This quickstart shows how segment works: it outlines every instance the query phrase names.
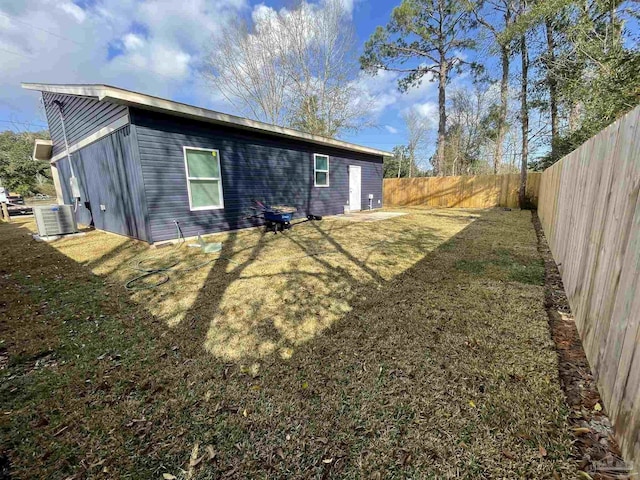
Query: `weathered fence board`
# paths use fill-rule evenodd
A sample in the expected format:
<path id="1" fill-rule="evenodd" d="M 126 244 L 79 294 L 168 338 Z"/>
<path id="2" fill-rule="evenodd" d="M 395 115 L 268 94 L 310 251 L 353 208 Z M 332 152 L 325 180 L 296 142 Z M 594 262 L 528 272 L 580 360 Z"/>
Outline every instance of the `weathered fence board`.
<path id="1" fill-rule="evenodd" d="M 446 207 L 485 208 L 499 206 L 517 208 L 520 179 L 519 174 L 498 175 L 459 176 L 445 177 L 393 178 L 384 180 L 383 198 L 385 206 L 423 206 Z M 537 204 L 541 173 L 531 171 L 528 175 L 527 188 L 527 198 L 533 205 Z"/>
<path id="2" fill-rule="evenodd" d="M 640 106 L 608 127 L 544 172 L 541 177 L 538 212 L 552 252 L 561 272 L 565 288 L 586 353 L 609 414 L 614 423 L 616 435 L 626 459 L 640 467 Z"/>

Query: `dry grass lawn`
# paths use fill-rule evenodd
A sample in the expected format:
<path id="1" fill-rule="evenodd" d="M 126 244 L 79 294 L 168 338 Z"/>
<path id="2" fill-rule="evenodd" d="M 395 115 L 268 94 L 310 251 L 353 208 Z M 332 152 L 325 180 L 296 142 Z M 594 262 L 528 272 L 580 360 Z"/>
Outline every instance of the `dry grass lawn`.
<path id="1" fill-rule="evenodd" d="M 331 219 L 303 224 L 280 236 L 255 230 L 210 237 L 224 242 L 222 255 L 207 256 L 185 245 L 158 249 L 100 231 L 48 245 L 29 240 L 30 219 L 0 226 L 0 298 L 1 423 L 2 454 L 11 464 L 12 478 L 162 478 L 163 474 L 186 478 L 574 478 L 576 473 L 553 345 L 549 336 L 542 283 L 544 273 L 529 212 L 409 209 L 407 215 L 375 223 L 352 223 Z M 129 292 L 122 285 L 140 273 L 131 267 L 165 266 L 178 263 L 168 282 L 154 289 Z M 188 269 L 210 259 L 203 268 Z"/>

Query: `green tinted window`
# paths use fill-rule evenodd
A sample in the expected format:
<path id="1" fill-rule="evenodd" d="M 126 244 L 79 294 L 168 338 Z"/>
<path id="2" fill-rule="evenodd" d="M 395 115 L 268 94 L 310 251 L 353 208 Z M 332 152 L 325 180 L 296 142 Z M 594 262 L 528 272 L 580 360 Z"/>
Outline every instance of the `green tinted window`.
<path id="1" fill-rule="evenodd" d="M 188 172 L 188 176 L 194 178 L 220 178 L 219 165 L 216 151 L 192 150 L 187 149 L 186 153 L 187 157 Z"/>
<path id="2" fill-rule="evenodd" d="M 325 155 L 314 154 L 314 183 L 316 187 L 329 187 L 329 157 Z"/>
<path id="3" fill-rule="evenodd" d="M 213 207 L 221 205 L 220 190 L 219 180 L 191 180 L 190 183 L 192 208 Z"/>
<path id="4" fill-rule="evenodd" d="M 217 151 L 213 150 L 200 150 L 192 148 L 185 148 L 185 160 L 187 181 L 189 185 L 190 201 L 191 209 L 195 210 L 202 209 L 200 210 L 223 208 L 224 204 L 223 197 L 219 155 Z"/>
<path id="5" fill-rule="evenodd" d="M 316 186 L 327 186 L 328 184 L 328 173 L 324 172 L 316 172 L 315 175 L 316 176 L 315 181 Z"/>
<path id="6" fill-rule="evenodd" d="M 316 170 L 327 171 L 328 169 L 328 157 L 324 156 L 316 156 L 315 158 L 316 166 Z"/>

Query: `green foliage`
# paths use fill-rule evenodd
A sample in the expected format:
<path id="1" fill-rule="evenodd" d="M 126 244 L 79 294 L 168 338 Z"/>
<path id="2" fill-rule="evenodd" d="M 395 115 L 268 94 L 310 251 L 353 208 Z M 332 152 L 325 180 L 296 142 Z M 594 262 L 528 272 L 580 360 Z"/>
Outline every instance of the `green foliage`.
<path id="1" fill-rule="evenodd" d="M 359 60 L 363 69 L 375 75 L 379 69 L 400 71 L 405 75 L 398 81 L 401 92 L 420 84 L 427 73 L 437 74 L 444 59 L 450 69 L 460 70 L 466 63 L 461 55 L 464 50 L 475 47 L 475 41 L 465 35 L 471 24 L 470 18 L 463 2 L 459 0 L 403 0 L 401 4 L 393 10 L 390 22 L 386 27 L 379 26 L 365 44 L 364 53 Z"/>
<path id="2" fill-rule="evenodd" d="M 384 158 L 384 178 L 402 178 L 409 177 L 410 173 L 414 177 L 425 176 L 427 172 L 420 169 L 418 165 L 414 162 L 412 169 L 409 164 L 411 157 L 409 147 L 405 145 L 398 145 L 392 148 L 393 156 Z"/>
<path id="3" fill-rule="evenodd" d="M 555 86 L 560 117 L 560 132 L 552 142 L 552 152 L 530 164 L 534 168 L 540 170 L 548 167 L 579 146 L 640 102 L 640 54 L 636 42 L 628 42 L 632 47 L 625 45 L 625 2 L 618 0 L 598 0 L 588 3 L 564 0 L 540 0 L 508 30 L 507 35 L 514 36 L 535 32 L 539 25 L 546 24 L 552 29 L 554 45 L 553 56 L 549 50 L 538 55 L 538 66 L 542 78 L 538 83 L 540 99 L 532 105 L 544 111 L 550 108 L 545 89 Z"/>
<path id="4" fill-rule="evenodd" d="M 500 104 L 493 104 L 489 106 L 488 111 L 485 116 L 481 120 L 480 127 L 485 137 L 491 140 L 496 140 L 498 136 L 498 132 L 500 124 Z"/>
<path id="5" fill-rule="evenodd" d="M 290 127 L 301 131 L 332 138 L 345 126 L 340 124 L 334 124 L 330 127 L 325 116 L 321 113 L 318 103 L 318 99 L 316 95 L 311 96 L 303 99 L 297 109 L 293 111 L 289 120 Z"/>
<path id="6" fill-rule="evenodd" d="M 446 175 L 462 175 L 487 173 L 492 169 L 486 159 L 486 152 L 495 141 L 498 133 L 499 115 L 499 105 L 493 102 L 488 92 L 491 87 L 491 83 L 477 82 L 473 89 L 466 88 L 454 90 L 449 99 L 449 114 L 447 120 L 445 155 L 444 163 L 441 167 L 442 173 Z"/>
<path id="7" fill-rule="evenodd" d="M 50 138 L 47 131 L 33 133 L 29 132 L 17 133 L 10 131 L 0 132 L 0 183 L 11 192 L 15 192 L 24 195 L 41 192 L 46 193 L 50 191 L 47 185 L 51 183 L 50 165 L 45 161 L 35 161 L 32 157 L 34 142 L 35 138 Z"/>
<path id="8" fill-rule="evenodd" d="M 640 100 L 640 51 L 621 50 L 613 53 L 602 59 L 601 65 L 597 69 L 589 67 L 589 71 L 595 73 L 591 77 L 576 79 L 572 83 L 562 85 L 562 91 L 566 101 L 571 101 L 580 106 L 579 127 L 560 136 L 554 144 L 553 152 L 538 160 L 534 166 L 537 169 L 545 169 L 578 147 L 601 130 L 638 104 Z"/>

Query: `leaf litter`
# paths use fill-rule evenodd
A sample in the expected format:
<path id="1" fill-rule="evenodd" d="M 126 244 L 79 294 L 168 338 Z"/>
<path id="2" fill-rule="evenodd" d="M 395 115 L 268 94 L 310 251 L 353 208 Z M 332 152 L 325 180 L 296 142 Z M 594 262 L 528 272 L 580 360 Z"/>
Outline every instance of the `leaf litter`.
<path id="1" fill-rule="evenodd" d="M 2 325 L 8 361 L 1 400 L 11 414 L 3 417 L 2 451 L 11 461 L 13 478 L 79 475 L 101 478 L 174 476 L 178 478 L 288 478 L 295 477 L 360 478 L 428 477 L 505 478 L 574 478 L 579 474 L 572 448 L 573 439 L 544 308 L 545 293 L 535 235 L 528 212 L 409 209 L 407 215 L 382 222 L 349 224 L 328 219 L 319 225 L 264 239 L 256 232 L 239 233 L 235 239 L 236 260 L 246 267 L 216 263 L 203 279 L 176 278 L 171 290 L 131 295 L 122 288 L 120 267 L 148 251 L 143 245 L 99 232 L 51 246 L 23 241 L 29 231 L 18 224 L 0 226 L 10 245 L 18 245 L 22 255 L 1 256 L 2 271 L 21 272 L 1 279 L 13 301 Z M 252 264 L 251 259 L 282 249 L 314 248 L 328 243 L 339 253 L 301 259 L 291 264 Z M 42 352 L 55 352 L 57 367 L 25 375 L 23 366 Z M 104 352 L 118 352 L 119 369 L 109 370 L 112 361 Z M 224 335 L 230 345 L 242 345 L 233 355 L 219 343 Z M 366 246 L 384 240 L 380 251 Z M 265 242 L 265 249 L 256 253 L 256 243 Z M 69 427 L 55 439 L 50 433 Z M 22 318 L 34 318 L 27 328 Z M 241 317 L 242 326 L 230 322 Z"/>

